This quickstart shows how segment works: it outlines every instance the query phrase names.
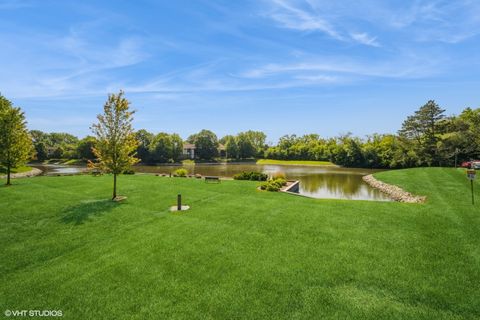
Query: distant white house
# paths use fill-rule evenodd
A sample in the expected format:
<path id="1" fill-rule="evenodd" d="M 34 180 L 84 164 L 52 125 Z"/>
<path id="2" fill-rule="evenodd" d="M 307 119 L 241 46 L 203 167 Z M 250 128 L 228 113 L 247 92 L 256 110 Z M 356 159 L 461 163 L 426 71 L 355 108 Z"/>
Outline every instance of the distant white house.
<path id="1" fill-rule="evenodd" d="M 183 151 L 182 153 L 185 158 L 190 159 L 195 159 L 195 151 L 196 147 L 195 144 L 187 143 L 186 142 L 183 146 Z M 218 155 L 219 153 L 220 157 L 225 157 L 226 155 L 226 150 L 224 145 L 220 144 L 219 143 L 218 151 Z"/>

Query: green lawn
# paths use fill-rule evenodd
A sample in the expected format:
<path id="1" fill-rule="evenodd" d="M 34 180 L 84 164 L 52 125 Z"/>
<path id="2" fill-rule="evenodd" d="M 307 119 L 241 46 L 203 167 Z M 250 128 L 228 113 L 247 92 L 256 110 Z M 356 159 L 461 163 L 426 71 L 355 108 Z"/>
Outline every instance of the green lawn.
<path id="1" fill-rule="evenodd" d="M 26 166 L 19 166 L 21 167 L 11 169 L 11 173 L 20 173 L 27 172 L 32 170 L 32 167 Z M 7 169 L 4 167 L 0 166 L 0 175 L 3 175 L 7 173 Z"/>
<path id="2" fill-rule="evenodd" d="M 258 161 L 257 159 L 257 164 L 262 164 L 283 165 L 302 165 L 323 166 L 327 166 L 334 165 L 334 164 L 328 161 L 315 161 L 295 160 L 283 160 L 263 159 L 259 159 Z"/>
<path id="3" fill-rule="evenodd" d="M 14 180 L 15 186 L 0 188 L 0 245 L 0 310 L 32 309 L 63 310 L 63 319 L 387 319 L 477 319 L 480 314 L 480 205 L 470 205 L 469 185 L 462 170 L 431 168 L 376 173 L 379 179 L 402 185 L 411 192 L 428 196 L 427 204 L 406 204 L 385 202 L 318 200 L 284 194 L 255 191 L 256 182 L 240 181 L 223 181 L 219 184 L 208 184 L 196 179 L 158 177 L 147 175 L 121 176 L 119 180 L 120 194 L 129 195 L 125 203 L 108 202 L 112 180 L 109 176 L 40 177 Z M 177 215 L 170 213 L 167 208 L 174 203 L 178 191 L 192 209 Z M 480 184 L 476 183 L 476 194 L 480 203 Z"/>

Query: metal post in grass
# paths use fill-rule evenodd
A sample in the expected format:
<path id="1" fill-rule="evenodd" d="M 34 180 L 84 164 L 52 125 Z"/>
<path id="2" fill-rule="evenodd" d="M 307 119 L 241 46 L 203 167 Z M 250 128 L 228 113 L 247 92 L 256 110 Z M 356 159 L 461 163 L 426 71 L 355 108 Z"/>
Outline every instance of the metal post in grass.
<path id="1" fill-rule="evenodd" d="M 181 198 L 181 194 L 178 194 L 177 197 L 177 210 L 180 211 L 182 210 Z"/>

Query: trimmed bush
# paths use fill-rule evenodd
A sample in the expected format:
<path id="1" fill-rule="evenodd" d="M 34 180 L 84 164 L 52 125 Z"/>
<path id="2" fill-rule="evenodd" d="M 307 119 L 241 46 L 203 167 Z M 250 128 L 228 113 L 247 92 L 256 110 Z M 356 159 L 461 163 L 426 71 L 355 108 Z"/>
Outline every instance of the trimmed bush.
<path id="1" fill-rule="evenodd" d="M 188 173 L 188 169 L 187 171 L 185 168 L 181 168 L 174 171 L 174 176 L 181 177 L 187 177 Z"/>
<path id="2" fill-rule="evenodd" d="M 265 181 L 268 179 L 268 175 L 258 172 L 241 172 L 243 173 L 236 174 L 232 177 L 236 180 L 242 180 L 261 181 Z"/>
<path id="3" fill-rule="evenodd" d="M 285 179 L 281 178 L 276 178 L 278 179 L 271 179 L 265 182 L 260 185 L 260 189 L 263 190 L 274 192 L 276 192 L 280 190 L 281 188 L 287 184 L 287 182 Z"/>

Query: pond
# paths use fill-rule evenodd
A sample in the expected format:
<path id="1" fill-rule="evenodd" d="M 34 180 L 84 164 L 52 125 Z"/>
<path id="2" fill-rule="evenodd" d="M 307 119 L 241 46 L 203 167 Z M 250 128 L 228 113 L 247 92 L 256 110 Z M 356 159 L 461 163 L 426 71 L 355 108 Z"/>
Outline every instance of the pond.
<path id="1" fill-rule="evenodd" d="M 369 174 L 380 171 L 376 170 L 336 167 L 337 166 L 307 166 L 259 165 L 253 163 L 249 164 L 208 164 L 184 165 L 190 174 L 196 174 L 216 176 L 231 177 L 235 174 L 244 171 L 256 171 L 265 173 L 271 175 L 278 172 L 284 173 L 288 180 L 300 180 L 299 194 L 317 198 L 388 201 L 392 200 L 387 196 L 378 190 L 371 187 L 363 181 L 362 177 Z M 170 173 L 179 168 L 179 166 L 137 166 L 135 170 L 139 172 L 160 173 Z"/>
<path id="2" fill-rule="evenodd" d="M 187 165 L 183 166 L 189 171 L 189 174 L 197 174 L 214 176 L 231 177 L 235 174 L 244 171 L 257 171 L 266 173 L 270 175 L 279 172 L 284 173 L 289 180 L 299 180 L 300 184 L 299 193 L 311 197 L 320 198 L 363 200 L 390 201 L 390 198 L 378 190 L 370 187 L 362 180 L 362 176 L 376 172 L 379 170 L 345 168 L 333 166 L 293 166 L 271 165 L 258 165 L 254 163 L 243 163 L 241 164 L 205 164 Z M 73 174 L 84 171 L 85 167 L 77 166 L 55 165 L 33 165 L 44 171 L 44 175 Z M 169 174 L 182 166 L 166 165 L 156 166 L 136 165 L 134 171 L 145 173 L 164 173 Z"/>

